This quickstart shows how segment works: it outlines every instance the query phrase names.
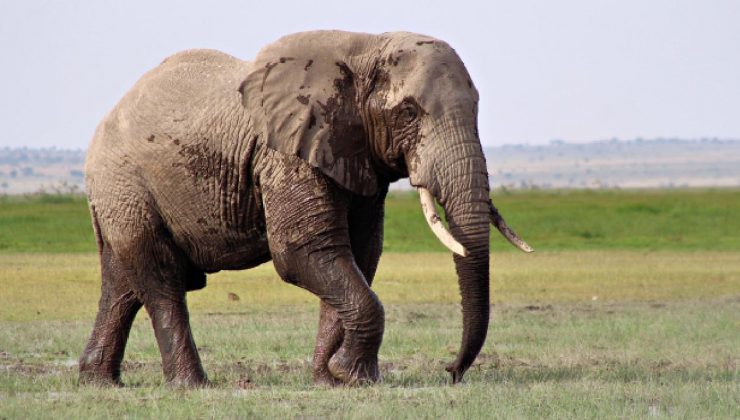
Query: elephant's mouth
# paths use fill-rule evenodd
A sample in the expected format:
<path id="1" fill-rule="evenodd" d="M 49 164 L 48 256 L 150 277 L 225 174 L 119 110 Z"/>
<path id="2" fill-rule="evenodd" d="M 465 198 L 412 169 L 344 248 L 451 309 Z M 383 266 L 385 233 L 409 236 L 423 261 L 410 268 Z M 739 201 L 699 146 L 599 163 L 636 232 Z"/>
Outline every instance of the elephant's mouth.
<path id="1" fill-rule="evenodd" d="M 383 160 L 375 156 L 375 154 L 371 154 L 374 168 L 379 177 L 390 183 L 409 176 L 408 169 L 404 158 L 401 157 L 394 159 Z"/>
<path id="2" fill-rule="evenodd" d="M 402 177 L 407 177 L 409 173 L 408 170 L 405 159 L 406 158 L 400 157 L 399 158 L 392 161 L 392 166 L 396 172 L 400 173 Z"/>

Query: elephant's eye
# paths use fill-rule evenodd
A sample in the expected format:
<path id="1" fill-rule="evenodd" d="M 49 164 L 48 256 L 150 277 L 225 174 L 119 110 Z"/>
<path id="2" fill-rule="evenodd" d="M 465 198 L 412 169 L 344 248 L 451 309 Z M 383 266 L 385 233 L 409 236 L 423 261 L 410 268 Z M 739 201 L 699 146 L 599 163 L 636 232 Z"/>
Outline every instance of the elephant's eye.
<path id="1" fill-rule="evenodd" d="M 408 122 L 415 120 L 418 116 L 418 111 L 415 105 L 411 103 L 404 103 L 401 108 L 399 112 L 399 116 L 401 121 Z"/>

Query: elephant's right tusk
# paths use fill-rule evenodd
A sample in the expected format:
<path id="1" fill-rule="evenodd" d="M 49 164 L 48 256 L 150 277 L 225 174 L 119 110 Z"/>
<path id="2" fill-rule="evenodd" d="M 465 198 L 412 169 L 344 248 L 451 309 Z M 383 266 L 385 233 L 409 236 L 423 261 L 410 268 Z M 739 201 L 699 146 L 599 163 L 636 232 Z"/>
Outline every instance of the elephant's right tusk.
<path id="1" fill-rule="evenodd" d="M 453 252 L 461 256 L 466 257 L 468 254 L 466 250 L 451 234 L 442 223 L 441 219 L 436 210 L 433 196 L 426 188 L 418 188 L 421 205 L 425 218 L 432 231 L 442 243 L 442 244 Z"/>
<path id="2" fill-rule="evenodd" d="M 490 200 L 489 203 L 489 215 L 490 221 L 509 242 L 524 252 L 530 253 L 535 250 L 525 242 L 512 230 L 508 226 L 496 208 Z"/>

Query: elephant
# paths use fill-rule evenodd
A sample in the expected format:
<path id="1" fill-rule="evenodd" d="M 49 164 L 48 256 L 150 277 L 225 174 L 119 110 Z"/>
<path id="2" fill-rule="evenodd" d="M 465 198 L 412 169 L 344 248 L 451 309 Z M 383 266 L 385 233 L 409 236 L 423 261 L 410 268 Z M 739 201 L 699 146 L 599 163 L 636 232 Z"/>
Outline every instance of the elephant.
<path id="1" fill-rule="evenodd" d="M 79 362 L 80 383 L 121 385 L 121 365 L 132 322 L 142 305 L 149 314 L 160 353 L 166 382 L 176 386 L 201 386 L 208 383 L 190 327 L 186 293 L 206 287 L 206 275 L 217 271 L 248 269 L 271 260 L 280 278 L 320 297 L 320 316 L 312 366 L 313 382 L 330 386 L 373 383 L 379 380 L 378 353 L 384 330 L 384 308 L 371 287 L 382 249 L 385 198 L 391 183 L 406 176 L 419 191 L 424 217 L 440 240 L 453 252 L 462 300 L 463 334 L 457 358 L 445 368 L 458 383 L 484 345 L 489 321 L 489 224 L 493 224 L 513 244 L 528 253 L 532 249 L 509 228 L 490 199 L 487 168 L 477 129 L 478 93 L 460 57 L 446 42 L 427 36 L 404 32 L 370 34 L 335 31 L 314 31 L 288 35 L 261 49 L 253 61 L 244 61 L 215 50 L 189 50 L 172 55 L 144 75 L 99 124 L 89 147 L 85 165 L 88 202 L 99 253 L 102 279 L 101 296 L 93 330 Z M 442 223 L 434 202 L 442 207 L 449 229 Z"/>

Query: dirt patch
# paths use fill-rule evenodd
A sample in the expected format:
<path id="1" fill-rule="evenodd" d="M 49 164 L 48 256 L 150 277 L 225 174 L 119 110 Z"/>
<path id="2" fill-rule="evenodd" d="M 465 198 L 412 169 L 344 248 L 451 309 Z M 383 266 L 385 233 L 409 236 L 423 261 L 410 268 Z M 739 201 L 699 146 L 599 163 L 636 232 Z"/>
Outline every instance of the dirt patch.
<path id="1" fill-rule="evenodd" d="M 28 376 L 47 375 L 51 374 L 57 371 L 68 370 L 60 366 L 53 366 L 37 364 L 31 364 L 25 363 L 21 360 L 15 362 L 17 363 L 0 365 L 0 371 L 6 372 L 11 374 L 28 375 Z"/>
<path id="2" fill-rule="evenodd" d="M 527 305 L 522 308 L 523 311 L 549 311 L 553 310 L 553 306 L 549 304 L 547 305 Z"/>

